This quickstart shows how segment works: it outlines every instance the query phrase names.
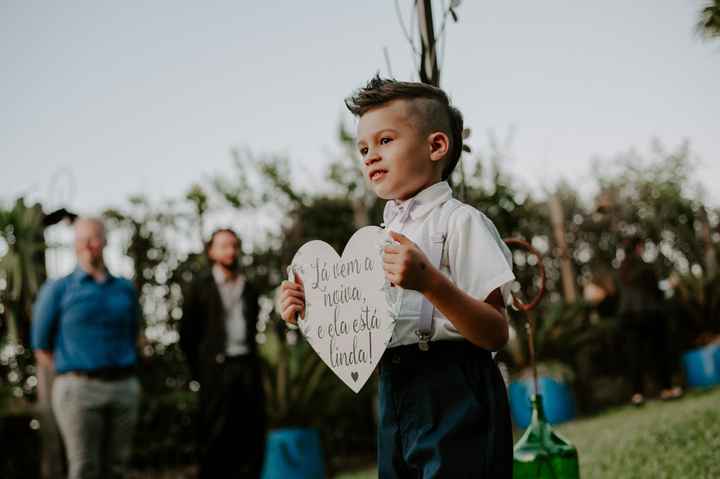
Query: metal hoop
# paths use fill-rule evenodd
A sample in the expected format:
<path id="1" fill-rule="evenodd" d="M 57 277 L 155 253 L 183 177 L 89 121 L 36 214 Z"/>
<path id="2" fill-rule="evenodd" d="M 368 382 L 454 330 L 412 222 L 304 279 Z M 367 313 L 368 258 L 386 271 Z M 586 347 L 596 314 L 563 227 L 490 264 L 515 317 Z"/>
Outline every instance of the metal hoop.
<path id="1" fill-rule="evenodd" d="M 503 241 L 510 247 L 515 246 L 526 250 L 537 258 L 537 266 L 539 270 L 540 278 L 540 287 L 538 292 L 534 298 L 529 303 L 525 303 L 512 292 L 513 304 L 518 310 L 525 312 L 532 310 L 538 305 L 545 291 L 546 278 L 542 254 L 525 240 L 518 238 L 508 238 Z"/>

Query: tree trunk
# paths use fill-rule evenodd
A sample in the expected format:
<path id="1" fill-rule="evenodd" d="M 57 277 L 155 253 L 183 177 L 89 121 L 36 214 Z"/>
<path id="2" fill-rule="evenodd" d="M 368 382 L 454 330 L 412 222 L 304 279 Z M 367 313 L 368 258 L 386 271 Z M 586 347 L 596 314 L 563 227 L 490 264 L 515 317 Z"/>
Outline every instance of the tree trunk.
<path id="1" fill-rule="evenodd" d="M 712 278 L 717 273 L 718 265 L 716 253 L 711 236 L 711 229 L 706 209 L 703 206 L 700 211 L 702 227 L 702 234 L 704 246 L 705 273 L 708 278 Z"/>
<path id="2" fill-rule="evenodd" d="M 561 275 L 564 298 L 567 303 L 572 303 L 576 301 L 577 295 L 574 274 L 565 235 L 564 216 L 561 203 L 556 195 L 552 195 L 549 200 L 550 215 L 554 234 L 557 246 L 557 253 L 561 262 Z"/>
<path id="3" fill-rule="evenodd" d="M 421 40 L 421 54 L 419 72 L 421 82 L 435 86 L 439 86 L 439 76 L 440 74 L 437 59 L 431 0 L 417 0 L 416 4 Z"/>

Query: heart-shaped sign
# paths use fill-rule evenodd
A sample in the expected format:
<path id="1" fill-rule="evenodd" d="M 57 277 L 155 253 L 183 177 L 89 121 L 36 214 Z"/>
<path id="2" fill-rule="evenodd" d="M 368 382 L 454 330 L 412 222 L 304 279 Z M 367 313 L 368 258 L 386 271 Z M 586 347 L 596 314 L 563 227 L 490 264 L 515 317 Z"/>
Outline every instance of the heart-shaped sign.
<path id="1" fill-rule="evenodd" d="M 395 324 L 385 295 L 390 292 L 389 285 L 385 278 L 382 262 L 382 249 L 386 239 L 385 231 L 375 226 L 368 226 L 360 229 L 350 238 L 341 257 L 326 242 L 314 240 L 303 245 L 294 256 L 291 267 L 293 273 L 300 276 L 304 284 L 306 308 L 305 319 L 297 319 L 300 330 L 314 350 L 334 373 L 355 392 L 359 392 L 377 365 L 391 338 Z"/>

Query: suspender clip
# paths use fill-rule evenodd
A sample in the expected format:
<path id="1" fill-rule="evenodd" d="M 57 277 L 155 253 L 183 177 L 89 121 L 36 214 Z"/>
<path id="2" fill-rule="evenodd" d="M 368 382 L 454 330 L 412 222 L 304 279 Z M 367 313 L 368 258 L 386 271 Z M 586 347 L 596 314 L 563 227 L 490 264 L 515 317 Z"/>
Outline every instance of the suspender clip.
<path id="1" fill-rule="evenodd" d="M 418 346 L 421 351 L 425 352 L 429 350 L 430 333 L 424 331 L 416 330 L 415 332 L 418 338 Z"/>

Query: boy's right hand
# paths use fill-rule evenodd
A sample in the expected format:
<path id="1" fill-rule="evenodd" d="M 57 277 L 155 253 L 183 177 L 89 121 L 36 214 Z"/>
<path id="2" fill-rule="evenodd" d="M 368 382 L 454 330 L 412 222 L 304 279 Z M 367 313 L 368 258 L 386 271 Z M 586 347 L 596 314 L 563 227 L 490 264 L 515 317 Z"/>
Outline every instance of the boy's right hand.
<path id="1" fill-rule="evenodd" d="M 305 302 L 304 285 L 299 275 L 295 274 L 296 282 L 283 281 L 281 285 L 280 300 L 281 316 L 284 321 L 293 324 L 297 324 L 297 315 L 304 319 L 305 307 Z"/>

